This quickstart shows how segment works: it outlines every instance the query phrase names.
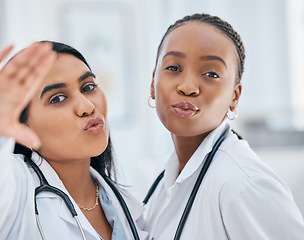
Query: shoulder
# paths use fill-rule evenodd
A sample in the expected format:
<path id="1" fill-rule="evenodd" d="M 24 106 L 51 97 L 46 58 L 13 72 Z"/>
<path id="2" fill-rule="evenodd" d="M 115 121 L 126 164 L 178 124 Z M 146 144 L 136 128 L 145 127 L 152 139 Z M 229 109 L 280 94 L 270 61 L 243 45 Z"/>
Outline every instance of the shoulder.
<path id="1" fill-rule="evenodd" d="M 0 174 L 3 178 L 8 173 L 11 177 L 15 176 L 15 179 L 22 179 L 22 176 L 30 174 L 29 173 L 28 168 L 26 164 L 24 162 L 22 155 L 13 153 L 14 151 L 15 143 L 14 139 L 8 138 L 0 137 L 0 160 L 1 168 L 0 172 L 2 172 L 3 170 L 3 174 Z"/>
<path id="2" fill-rule="evenodd" d="M 246 189 L 252 188 L 257 190 L 256 194 L 263 192 L 263 189 L 272 189 L 280 192 L 284 192 L 284 194 L 291 195 L 289 188 L 287 186 L 273 170 L 257 156 L 246 141 L 242 140 L 238 140 L 236 136 L 233 134 L 226 139 L 220 147 L 214 160 L 210 167 L 210 181 L 217 187 L 220 192 L 222 197 L 226 197 L 230 194 L 240 192 L 242 192 Z"/>
<path id="3" fill-rule="evenodd" d="M 272 177 L 278 180 L 280 179 L 275 172 L 264 162 L 260 158 L 250 147 L 247 141 L 243 140 L 239 140 L 233 133 L 222 143 L 215 158 L 214 165 L 218 171 L 224 171 L 225 167 L 227 174 L 224 174 L 233 178 L 232 174 L 234 174 L 241 179 L 245 179 L 259 176 Z"/>

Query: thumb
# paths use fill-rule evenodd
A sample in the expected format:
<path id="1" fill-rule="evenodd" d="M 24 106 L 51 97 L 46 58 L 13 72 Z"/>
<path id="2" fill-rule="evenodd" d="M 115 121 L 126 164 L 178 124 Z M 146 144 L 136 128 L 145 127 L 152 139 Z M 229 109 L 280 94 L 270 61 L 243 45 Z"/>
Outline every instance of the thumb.
<path id="1" fill-rule="evenodd" d="M 37 150 L 40 148 L 41 144 L 40 140 L 36 133 L 27 126 L 22 124 L 20 124 L 16 129 L 16 133 L 14 137 L 16 141 L 17 142 L 27 147 L 32 149 Z"/>

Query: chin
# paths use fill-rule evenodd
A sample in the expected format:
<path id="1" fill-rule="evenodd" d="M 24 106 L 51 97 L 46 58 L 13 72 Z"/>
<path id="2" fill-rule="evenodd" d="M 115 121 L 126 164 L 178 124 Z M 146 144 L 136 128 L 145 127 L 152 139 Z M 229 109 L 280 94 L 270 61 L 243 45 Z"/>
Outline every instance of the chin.
<path id="1" fill-rule="evenodd" d="M 104 152 L 107 146 L 99 146 L 98 148 L 92 149 L 91 147 L 90 152 L 91 154 L 90 155 L 91 157 L 95 157 L 98 156 Z"/>

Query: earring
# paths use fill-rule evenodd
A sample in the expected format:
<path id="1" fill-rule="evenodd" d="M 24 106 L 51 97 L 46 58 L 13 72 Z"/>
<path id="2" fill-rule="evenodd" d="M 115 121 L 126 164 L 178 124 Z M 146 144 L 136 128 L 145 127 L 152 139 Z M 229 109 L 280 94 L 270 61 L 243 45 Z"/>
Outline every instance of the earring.
<path id="1" fill-rule="evenodd" d="M 32 149 L 32 145 L 29 146 L 29 147 L 32 152 L 34 152 L 33 147 Z"/>
<path id="2" fill-rule="evenodd" d="M 227 114 L 226 112 L 226 115 L 229 120 L 235 120 L 238 116 L 238 112 L 236 108 L 234 108 L 232 112 L 229 107 Z M 234 114 L 233 116 L 230 116 L 229 112 L 235 113 Z"/>
<path id="3" fill-rule="evenodd" d="M 152 96 L 149 96 L 148 101 L 148 103 L 149 107 L 154 108 L 156 107 L 152 105 L 151 106 L 150 100 L 152 99 L 153 101 Z"/>

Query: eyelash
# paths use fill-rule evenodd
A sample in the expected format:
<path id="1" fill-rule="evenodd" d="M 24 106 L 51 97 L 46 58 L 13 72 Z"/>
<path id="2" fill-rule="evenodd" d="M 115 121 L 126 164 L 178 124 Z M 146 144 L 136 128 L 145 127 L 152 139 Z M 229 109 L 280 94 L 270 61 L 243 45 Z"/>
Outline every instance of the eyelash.
<path id="1" fill-rule="evenodd" d="M 97 84 L 93 83 L 89 83 L 91 84 L 84 85 L 82 88 L 81 92 L 83 93 L 90 92 L 95 90 L 97 86 Z M 87 87 L 89 86 L 92 86 L 92 89 L 87 91 L 83 90 Z"/>
<path id="2" fill-rule="evenodd" d="M 205 75 L 212 78 L 219 78 L 220 76 L 215 72 L 208 72 L 202 75 Z"/>
<path id="3" fill-rule="evenodd" d="M 169 66 L 164 69 L 174 72 L 181 71 L 179 67 L 177 66 Z M 202 75 L 205 75 L 212 78 L 219 78 L 220 76 L 215 72 L 208 72 Z"/>
<path id="4" fill-rule="evenodd" d="M 181 71 L 179 67 L 177 66 L 169 66 L 164 69 L 167 70 L 174 72 L 179 71 Z M 174 67 L 175 70 L 173 70 Z"/>
<path id="5" fill-rule="evenodd" d="M 50 99 L 50 104 L 56 104 L 62 102 L 66 99 L 66 96 L 62 94 L 59 94 L 55 96 Z M 60 98 L 61 97 L 65 97 L 65 99 L 61 101 L 60 100 L 58 101 L 55 100 Z"/>
<path id="6" fill-rule="evenodd" d="M 59 94 L 55 96 L 50 99 L 49 103 L 51 104 L 55 104 L 63 102 L 68 97 L 63 94 Z M 81 92 L 82 93 L 86 93 L 91 92 L 95 90 L 97 86 L 97 84 L 93 83 L 89 83 L 91 84 L 87 84 L 82 87 Z M 87 86 L 91 86 L 91 89 L 87 90 L 85 90 Z M 64 99 L 62 100 L 59 99 L 60 97 L 64 97 Z M 58 98 L 59 100 L 58 102 L 57 100 Z"/>

